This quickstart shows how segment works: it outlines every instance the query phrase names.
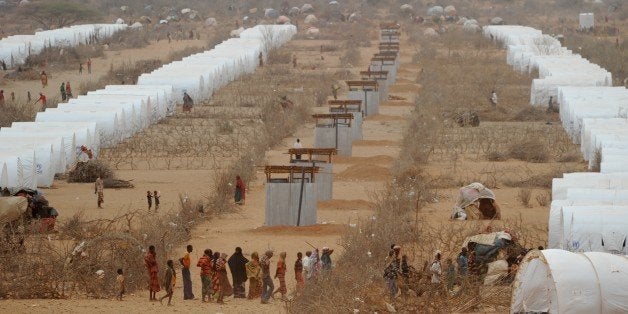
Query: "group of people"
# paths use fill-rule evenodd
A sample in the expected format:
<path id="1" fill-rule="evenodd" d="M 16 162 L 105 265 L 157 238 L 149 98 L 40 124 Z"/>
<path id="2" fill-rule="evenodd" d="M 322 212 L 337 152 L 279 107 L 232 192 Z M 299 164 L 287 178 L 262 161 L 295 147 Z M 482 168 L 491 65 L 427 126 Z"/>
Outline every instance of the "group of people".
<path id="1" fill-rule="evenodd" d="M 156 190 L 151 193 L 151 191 L 146 191 L 146 195 L 148 206 L 148 211 L 150 211 L 153 207 L 153 199 L 154 201 L 154 208 L 156 213 L 158 209 L 159 211 L 160 201 L 160 197 L 161 197 L 160 193 Z"/>
<path id="2" fill-rule="evenodd" d="M 262 304 L 266 304 L 279 293 L 282 300 L 286 300 L 287 293 L 286 276 L 288 272 L 287 252 L 280 252 L 274 275 L 271 271 L 271 262 L 274 255 L 273 250 L 268 250 L 260 257 L 259 252 L 252 252 L 249 259 L 245 257 L 241 248 L 236 246 L 234 253 L 229 258 L 227 253 L 214 252 L 210 249 L 204 250 L 196 265 L 200 270 L 200 278 L 202 286 L 201 297 L 201 302 L 210 302 L 215 301 L 220 304 L 224 303 L 224 297 L 245 298 L 251 300 L 260 298 Z M 166 261 L 167 267 L 160 285 L 159 270 L 155 247 L 151 245 L 144 259 L 145 266 L 149 276 L 149 301 L 162 301 L 168 297 L 168 305 L 172 304 L 172 297 L 177 275 L 172 260 Z M 321 271 L 330 271 L 332 267 L 331 255 L 333 250 L 325 246 L 320 253 L 318 249 L 305 252 L 305 258 L 301 252 L 297 253 L 293 268 L 296 285 L 296 293 L 300 292 L 308 281 L 315 280 Z M 192 262 L 190 254 L 194 251 L 193 245 L 187 245 L 185 254 L 179 260 L 183 285 L 183 300 L 193 300 L 197 299 L 193 293 L 191 271 Z M 124 291 L 124 285 L 119 283 L 118 297 L 121 301 Z M 161 298 L 157 299 L 157 292 L 161 291 L 162 285 L 166 292 Z M 231 274 L 231 283 L 228 278 L 227 267 Z M 279 281 L 279 286 L 275 289 L 275 279 Z M 248 280 L 248 295 L 245 287 Z"/>
<path id="3" fill-rule="evenodd" d="M 61 98 L 63 102 L 67 101 L 72 98 L 73 98 L 72 89 L 69 81 L 65 82 L 62 82 L 60 86 L 60 90 Z"/>

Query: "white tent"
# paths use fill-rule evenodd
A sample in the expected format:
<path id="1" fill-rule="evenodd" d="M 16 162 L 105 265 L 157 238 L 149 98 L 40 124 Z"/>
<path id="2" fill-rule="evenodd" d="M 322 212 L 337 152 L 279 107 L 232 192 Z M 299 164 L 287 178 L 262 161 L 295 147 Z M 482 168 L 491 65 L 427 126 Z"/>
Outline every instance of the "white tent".
<path id="1" fill-rule="evenodd" d="M 52 143 L 43 141 L 37 142 L 30 140 L 25 140 L 22 138 L 0 138 L 0 152 L 10 153 L 11 151 L 16 150 L 34 151 L 35 158 L 36 162 L 35 166 L 36 176 L 36 186 L 41 187 L 51 187 L 54 180 L 55 170 L 56 170 L 54 166 L 56 161 L 53 155 Z"/>
<path id="2" fill-rule="evenodd" d="M 548 239 L 551 238 L 550 248 L 558 248 L 573 251 L 592 251 L 627 254 L 626 245 L 626 238 L 628 235 L 628 206 L 616 205 L 581 205 L 563 206 L 558 210 L 553 213 L 559 219 L 550 219 Z M 621 203 L 626 203 L 624 199 Z"/>
<path id="3" fill-rule="evenodd" d="M 3 188 L 8 187 L 8 176 L 6 163 L 4 160 L 0 160 L 0 188 Z"/>
<path id="4" fill-rule="evenodd" d="M 24 130 L 30 132 L 51 132 L 51 134 L 58 132 L 62 135 L 67 146 L 74 142 L 74 146 L 71 154 L 66 154 L 67 166 L 72 167 L 80 151 L 80 147 L 83 146 L 87 147 L 97 154 L 99 147 L 99 140 L 95 122 L 13 122 L 11 128 L 12 129 Z"/>
<path id="5" fill-rule="evenodd" d="M 6 175 L 7 187 L 12 188 L 26 188 L 35 189 L 37 185 L 36 162 L 34 150 L 23 150 L 15 149 L 10 152 L 0 152 L 0 164 L 5 163 L 7 170 Z"/>
<path id="6" fill-rule="evenodd" d="M 99 146 L 102 147 L 111 147 L 120 142 L 124 133 L 124 128 L 119 125 L 117 112 L 113 111 L 73 111 L 51 110 L 51 107 L 44 112 L 37 113 L 35 121 L 38 122 L 96 122 L 96 136 L 100 139 Z"/>
<path id="7" fill-rule="evenodd" d="M 26 130 L 16 130 L 12 128 L 3 128 L 0 131 L 0 140 L 6 143 L 6 147 L 9 148 L 22 146 L 22 144 L 37 145 L 42 144 L 47 144 L 51 145 L 52 155 L 52 160 L 45 162 L 51 162 L 50 167 L 53 175 L 56 173 L 64 173 L 67 169 L 69 160 L 68 156 L 74 153 L 74 137 L 68 137 L 66 143 L 66 140 L 60 132 L 34 130 L 30 131 Z"/>
<path id="8" fill-rule="evenodd" d="M 577 253 L 551 249 L 540 251 L 531 251 L 524 259 L 517 273 L 513 286 L 513 294 L 511 304 L 511 313 L 571 313 L 575 314 L 606 313 L 628 313 L 628 284 L 628 261 L 626 257 L 597 252 Z"/>
<path id="9" fill-rule="evenodd" d="M 601 189 L 607 189 L 611 190 L 618 189 L 628 189 L 628 172 L 618 173 L 610 173 L 580 172 L 576 173 L 563 174 L 563 178 L 554 178 L 552 181 L 552 196 L 553 200 L 563 200 L 567 199 L 567 188 L 578 188 Z"/>

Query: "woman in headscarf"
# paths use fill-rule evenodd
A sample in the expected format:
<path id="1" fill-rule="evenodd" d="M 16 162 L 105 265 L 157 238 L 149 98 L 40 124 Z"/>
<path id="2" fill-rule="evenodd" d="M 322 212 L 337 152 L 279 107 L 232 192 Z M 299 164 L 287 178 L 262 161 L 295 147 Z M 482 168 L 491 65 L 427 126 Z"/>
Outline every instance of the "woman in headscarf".
<path id="1" fill-rule="evenodd" d="M 228 260 L 229 269 L 232 275 L 233 284 L 234 292 L 234 298 L 245 298 L 245 283 L 247 279 L 246 264 L 250 261 L 243 256 L 241 247 L 236 247 L 234 252 Z"/>
<path id="2" fill-rule="evenodd" d="M 149 301 L 157 301 L 156 293 L 160 291 L 159 278 L 158 279 L 159 270 L 156 258 L 155 246 L 151 245 L 144 259 L 145 265 L 147 269 L 149 276 Z"/>
<path id="3" fill-rule="evenodd" d="M 285 295 L 287 292 L 287 290 L 285 278 L 285 274 L 287 269 L 285 260 L 286 256 L 286 252 L 281 252 L 277 264 L 276 273 L 274 278 L 278 278 L 280 283 L 278 288 L 273 292 L 273 299 L 275 294 L 279 292 L 282 296 L 281 300 L 285 300 Z"/>
<path id="4" fill-rule="evenodd" d="M 246 270 L 247 276 L 249 280 L 249 288 L 248 299 L 254 299 L 260 297 L 261 293 L 261 269 L 259 261 L 259 256 L 257 252 L 253 252 L 251 255 L 251 259 L 246 265 Z"/>
<path id="5" fill-rule="evenodd" d="M 212 284 L 213 288 L 212 289 L 214 293 L 214 297 L 216 297 L 217 303 L 222 303 L 222 298 L 221 296 L 222 294 L 220 276 L 220 271 L 221 267 L 220 262 L 220 253 L 216 251 L 213 256 L 212 259 L 213 270 L 212 277 Z M 224 265 L 221 266 L 224 267 Z"/>
<path id="6" fill-rule="evenodd" d="M 217 269 L 219 280 L 220 286 L 220 290 L 217 301 L 219 303 L 224 303 L 223 301 L 224 297 L 230 297 L 233 293 L 233 289 L 228 279 L 226 267 L 227 261 L 226 262 L 227 254 L 221 252 L 220 257 L 217 261 Z"/>
<path id="7" fill-rule="evenodd" d="M 303 290 L 304 286 L 303 266 L 302 257 L 302 253 L 298 251 L 297 255 L 297 259 L 295 262 L 294 269 L 295 273 L 296 287 L 297 292 L 301 292 Z"/>
<path id="8" fill-rule="evenodd" d="M 238 174 L 236 177 L 236 182 L 234 199 L 236 204 L 243 205 L 245 204 L 245 200 L 246 188 L 244 182 L 241 177 Z"/>

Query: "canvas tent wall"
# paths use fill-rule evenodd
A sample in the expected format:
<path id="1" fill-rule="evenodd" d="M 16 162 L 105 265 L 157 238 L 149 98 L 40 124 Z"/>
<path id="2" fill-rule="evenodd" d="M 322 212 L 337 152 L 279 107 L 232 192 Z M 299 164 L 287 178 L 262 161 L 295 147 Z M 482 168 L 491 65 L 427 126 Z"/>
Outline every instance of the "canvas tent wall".
<path id="1" fill-rule="evenodd" d="M 579 314 L 602 313 L 628 313 L 628 284 L 628 261 L 626 257 L 597 252 L 573 253 L 561 250 L 548 250 L 538 251 L 530 251 L 524 259 L 520 266 L 513 284 L 513 293 L 511 301 L 511 313 L 570 313 Z"/>
<path id="2" fill-rule="evenodd" d="M 66 148 L 66 154 L 67 166 L 71 167 L 75 162 L 81 146 L 87 147 L 97 154 L 99 147 L 99 140 L 95 122 L 13 122 L 10 128 L 32 132 L 49 132 L 54 133 L 59 132 L 64 139 L 66 146 L 71 145 L 72 141 L 74 141 L 74 147 L 69 155 Z"/>
<path id="3" fill-rule="evenodd" d="M 8 179 L 7 166 L 5 161 L 4 160 L 0 160 L 0 188 L 4 188 L 8 187 Z"/>
<path id="4" fill-rule="evenodd" d="M 36 167 L 35 152 L 32 150 L 21 150 L 15 149 L 10 152 L 0 152 L 0 164 L 4 162 L 7 168 L 6 177 L 7 175 L 7 188 L 26 188 L 35 189 L 37 185 Z"/>
<path id="5" fill-rule="evenodd" d="M 7 147 L 13 147 L 23 143 L 38 144 L 50 144 L 51 146 L 53 156 L 52 173 L 64 173 L 67 169 L 68 165 L 71 165 L 71 158 L 68 158 L 68 154 L 74 154 L 74 136 L 64 136 L 68 134 L 64 132 L 60 132 L 37 130 L 26 130 L 10 128 L 2 128 L 0 131 L 0 140 L 4 141 Z"/>
<path id="6" fill-rule="evenodd" d="M 141 104 L 135 104 L 131 102 L 119 102 L 103 100 L 99 100 L 95 97 L 90 99 L 72 100 L 67 103 L 59 104 L 57 108 L 60 110 L 73 112 L 80 111 L 108 111 L 106 112 L 112 111 L 118 113 L 120 130 L 122 138 L 127 138 L 131 136 L 141 129 L 142 125 L 141 114 Z"/>
<path id="7" fill-rule="evenodd" d="M 112 111 L 49 111 L 50 109 L 45 110 L 47 111 L 37 113 L 35 121 L 38 122 L 92 122 L 96 123 L 96 135 L 99 139 L 99 147 L 111 147 L 120 142 L 121 140 L 120 128 L 117 113 Z"/>
<path id="8" fill-rule="evenodd" d="M 626 238 L 628 235 L 628 206 L 614 205 L 594 205 L 579 205 L 561 206 L 559 210 L 552 213 L 559 218 L 550 220 L 548 239 L 551 237 L 551 244 L 550 248 L 558 248 L 573 251 L 592 251 L 627 254 L 626 245 Z"/>
<path id="9" fill-rule="evenodd" d="M 554 178 L 552 181 L 552 198 L 555 200 L 566 199 L 566 194 L 567 188 L 580 188 L 603 189 L 628 189 L 628 173 L 609 173 L 581 172 L 579 173 L 563 174 L 564 178 Z"/>
<path id="10" fill-rule="evenodd" d="M 44 140 L 40 141 L 32 140 L 25 140 L 22 138 L 0 138 L 0 152 L 4 152 L 9 153 L 14 150 L 33 150 L 36 162 L 35 166 L 36 176 L 36 185 L 39 187 L 50 187 L 54 180 L 54 176 L 56 172 L 55 165 L 57 162 L 53 156 L 53 147 L 51 142 L 46 143 Z"/>

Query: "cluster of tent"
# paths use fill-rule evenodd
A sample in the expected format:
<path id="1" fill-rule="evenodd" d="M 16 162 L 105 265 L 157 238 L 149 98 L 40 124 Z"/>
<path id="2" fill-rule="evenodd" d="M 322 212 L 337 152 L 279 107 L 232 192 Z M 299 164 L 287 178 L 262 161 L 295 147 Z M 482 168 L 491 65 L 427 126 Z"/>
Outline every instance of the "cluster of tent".
<path id="1" fill-rule="evenodd" d="M 510 26 L 485 26 L 484 31 L 485 35 L 503 43 L 508 49 L 507 62 L 520 72 L 538 70 L 539 76 L 532 84 L 530 104 L 535 105 L 549 105 L 550 96 L 559 108 L 562 125 L 575 144 L 581 144 L 581 152 L 592 168 L 599 162 L 600 172 L 565 173 L 562 178 L 553 179 L 551 204 L 548 228 L 548 250 L 534 251 L 527 256 L 520 267 L 515 283 L 511 308 L 512 312 L 620 313 L 628 311 L 628 291 L 625 283 L 628 278 L 628 247 L 628 158 L 628 90 L 623 87 L 612 87 L 611 73 L 561 46 L 560 41 L 531 27 Z"/>
<path id="2" fill-rule="evenodd" d="M 289 25 L 259 25 L 243 31 L 240 38 L 232 38 L 218 45 L 212 50 L 191 56 L 164 66 L 156 71 L 141 76 L 137 85 L 110 85 L 103 89 L 92 92 L 36 114 L 35 122 L 14 122 L 11 127 L 0 129 L 0 188 L 25 188 L 48 187 L 52 184 L 55 174 L 63 173 L 71 169 L 83 152 L 84 148 L 89 148 L 95 156 L 101 148 L 111 147 L 145 128 L 174 113 L 175 105 L 186 90 L 198 100 L 208 100 L 213 91 L 240 76 L 255 71 L 260 52 L 265 58 L 269 50 L 286 43 L 296 32 L 296 27 Z"/>
<path id="3" fill-rule="evenodd" d="M 28 56 L 38 54 L 46 48 L 55 47 L 74 47 L 83 44 L 89 44 L 94 39 L 102 39 L 110 37 L 115 33 L 127 28 L 126 24 L 83 24 L 51 30 L 37 32 L 33 35 L 16 35 L 7 37 L 0 40 L 0 61 L 2 61 L 9 67 L 14 67 L 23 64 Z"/>

